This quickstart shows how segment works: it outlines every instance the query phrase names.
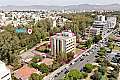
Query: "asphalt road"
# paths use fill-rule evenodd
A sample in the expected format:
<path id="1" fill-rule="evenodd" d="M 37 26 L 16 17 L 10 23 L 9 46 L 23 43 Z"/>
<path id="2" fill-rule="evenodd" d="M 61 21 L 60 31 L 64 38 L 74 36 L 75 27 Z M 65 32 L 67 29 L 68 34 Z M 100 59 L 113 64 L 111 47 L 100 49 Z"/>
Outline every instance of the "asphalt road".
<path id="1" fill-rule="evenodd" d="M 75 62 L 73 65 L 69 65 L 69 68 L 67 69 L 69 72 L 71 69 L 78 69 L 78 70 L 81 70 L 84 67 L 85 64 L 87 64 L 87 63 L 93 63 L 95 61 L 96 58 L 95 58 L 95 55 L 97 55 L 97 53 L 99 50 L 101 46 L 104 46 L 106 44 L 104 43 L 105 41 L 104 39 L 102 40 L 103 41 L 103 43 L 101 43 L 99 42 L 98 44 L 96 44 L 97 46 L 93 46 L 92 49 L 89 50 L 92 51 L 91 54 L 89 56 L 83 56 L 82 58 L 85 59 L 83 61 L 80 61 L 80 59 L 79 58 L 77 62 Z M 53 78 L 52 80 L 59 80 L 62 79 L 65 76 L 65 72 L 66 70 L 65 70 L 59 73 L 59 75 L 58 74 L 56 74 L 57 76 Z M 107 38 L 109 35 L 112 34 L 113 31 L 110 32 L 106 34 L 105 35 L 104 38 Z M 111 60 L 112 59 L 112 56 L 110 55 L 107 56 L 108 57 L 108 60 Z M 97 47 L 97 46 L 99 46 Z"/>
<path id="2" fill-rule="evenodd" d="M 68 70 L 70 71 L 72 69 L 76 69 L 81 70 L 84 66 L 85 64 L 89 63 L 93 63 L 94 62 L 96 58 L 95 59 L 95 55 L 97 55 L 97 51 L 99 51 L 99 47 L 94 46 L 92 50 L 94 51 L 92 52 L 91 53 L 91 54 L 87 56 L 83 56 L 81 57 L 85 60 L 82 61 L 81 62 L 79 58 L 78 61 L 74 63 L 74 64 L 69 66 Z M 65 76 L 65 72 L 63 72 L 65 71 L 61 72 L 58 76 L 53 79 L 55 80 L 59 80 L 63 78 Z"/>
<path id="3" fill-rule="evenodd" d="M 60 69 L 58 69 L 54 72 L 45 77 L 44 80 L 59 80 L 61 79 L 65 76 L 65 72 L 66 70 L 70 71 L 72 69 L 76 69 L 81 70 L 85 64 L 89 63 L 93 63 L 95 60 L 95 55 L 97 55 L 97 50 L 98 52 L 101 46 L 104 47 L 105 43 L 104 44 L 105 40 L 104 38 L 109 38 L 107 37 L 115 31 L 116 30 L 113 31 L 112 29 L 109 33 L 105 34 L 103 39 L 97 44 L 96 45 L 98 46 L 93 45 L 92 48 L 89 49 L 89 51 L 93 51 L 89 53 L 91 54 L 88 56 L 81 57 L 85 60 L 81 61 L 80 62 L 80 58 L 78 58 L 78 61 L 71 65 L 69 64 L 67 64 L 68 66 L 67 70 L 66 68 L 62 68 L 62 70 Z M 74 61 L 73 59 L 72 63 Z M 101 43 L 102 42 L 104 43 Z"/>

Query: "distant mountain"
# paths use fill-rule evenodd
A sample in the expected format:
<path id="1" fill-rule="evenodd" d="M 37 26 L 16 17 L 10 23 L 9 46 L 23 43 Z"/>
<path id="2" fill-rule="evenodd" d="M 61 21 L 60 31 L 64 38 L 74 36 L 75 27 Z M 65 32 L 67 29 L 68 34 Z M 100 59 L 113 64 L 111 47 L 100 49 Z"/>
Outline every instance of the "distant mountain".
<path id="1" fill-rule="evenodd" d="M 11 5 L 7 6 L 0 6 L 0 9 L 3 10 L 38 10 L 48 9 L 52 10 L 50 9 L 54 10 L 52 9 L 59 10 L 65 9 L 72 10 L 120 10 L 120 4 L 116 4 L 104 5 L 95 5 L 85 4 L 81 4 L 79 5 L 75 5 L 61 6 L 52 6 L 42 5 L 38 5 L 24 6 L 15 6 Z"/>

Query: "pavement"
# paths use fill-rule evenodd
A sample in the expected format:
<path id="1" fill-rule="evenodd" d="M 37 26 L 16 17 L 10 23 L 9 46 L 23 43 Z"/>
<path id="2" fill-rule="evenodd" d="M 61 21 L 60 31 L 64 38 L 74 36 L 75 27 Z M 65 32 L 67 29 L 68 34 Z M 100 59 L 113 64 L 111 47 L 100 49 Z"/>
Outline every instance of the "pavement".
<path id="1" fill-rule="evenodd" d="M 29 63 L 29 61 L 34 55 L 35 54 L 31 52 L 37 48 L 35 47 L 38 47 L 42 45 L 50 42 L 51 41 L 43 41 L 42 43 L 38 43 L 37 45 L 30 49 L 25 52 L 24 52 L 19 56 L 23 59 L 22 60 L 26 62 L 27 59 L 28 61 Z"/>

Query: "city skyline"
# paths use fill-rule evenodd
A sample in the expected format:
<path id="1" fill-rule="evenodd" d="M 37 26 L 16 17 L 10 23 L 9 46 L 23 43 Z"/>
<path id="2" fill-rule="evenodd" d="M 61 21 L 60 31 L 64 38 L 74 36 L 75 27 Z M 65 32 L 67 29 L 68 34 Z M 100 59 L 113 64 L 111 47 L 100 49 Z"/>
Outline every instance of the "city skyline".
<path id="1" fill-rule="evenodd" d="M 100 5 L 113 4 L 117 4 L 115 3 L 120 4 L 119 0 L 104 0 L 106 1 L 102 0 L 93 0 L 95 1 L 87 0 L 63 0 L 65 1 L 57 0 L 0 0 L 0 6 L 14 5 L 18 6 L 22 6 L 35 5 L 48 5 L 53 6 L 51 5 L 56 6 L 56 5 L 59 6 L 74 5 L 85 4 L 89 4 Z"/>

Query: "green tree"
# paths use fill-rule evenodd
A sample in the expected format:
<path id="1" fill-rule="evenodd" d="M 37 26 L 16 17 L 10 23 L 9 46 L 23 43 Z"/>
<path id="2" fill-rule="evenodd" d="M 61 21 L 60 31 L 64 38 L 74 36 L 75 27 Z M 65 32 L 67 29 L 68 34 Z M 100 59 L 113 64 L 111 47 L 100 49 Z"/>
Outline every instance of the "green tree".
<path id="1" fill-rule="evenodd" d="M 81 72 L 75 69 L 71 70 L 70 71 L 67 75 L 66 73 L 66 76 L 64 78 L 64 80 L 77 80 L 82 79 L 88 76 L 87 75 L 87 74 L 83 72 Z"/>
<path id="2" fill-rule="evenodd" d="M 47 65 L 43 63 L 38 66 L 38 70 L 42 72 L 43 73 L 49 74 L 47 73 L 49 73 L 49 69 Z"/>
<path id="3" fill-rule="evenodd" d="M 41 56 L 34 56 L 31 61 L 35 63 L 38 62 L 39 62 L 43 59 L 42 58 Z"/>
<path id="4" fill-rule="evenodd" d="M 53 61 L 53 63 L 50 67 L 49 65 L 50 72 L 52 72 L 60 67 L 60 63 L 56 61 Z"/>
<path id="5" fill-rule="evenodd" d="M 29 78 L 29 80 L 43 80 L 43 76 L 39 74 L 35 73 L 31 74 L 31 76 Z"/>
<path id="6" fill-rule="evenodd" d="M 92 40 L 90 39 L 88 39 L 85 44 L 86 47 L 89 48 L 90 48 L 92 44 Z"/>
<path id="7" fill-rule="evenodd" d="M 60 51 L 60 52 L 57 57 L 57 61 L 62 64 L 65 63 L 66 63 L 67 59 L 67 54 L 63 52 Z"/>
<path id="8" fill-rule="evenodd" d="M 94 67 L 93 66 L 92 64 L 85 64 L 84 69 L 86 72 L 90 73 Z"/>
<path id="9" fill-rule="evenodd" d="M 39 65 L 38 64 L 33 62 L 33 63 L 30 64 L 31 67 L 38 69 Z"/>
<path id="10" fill-rule="evenodd" d="M 101 35 L 97 35 L 93 38 L 93 42 L 96 43 L 102 39 L 102 36 Z"/>

